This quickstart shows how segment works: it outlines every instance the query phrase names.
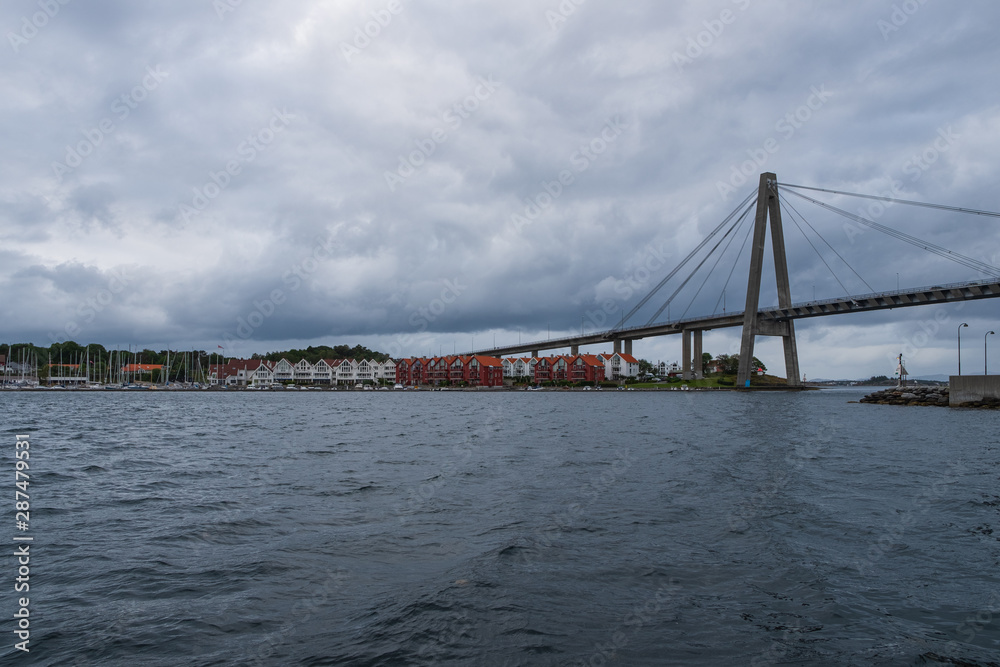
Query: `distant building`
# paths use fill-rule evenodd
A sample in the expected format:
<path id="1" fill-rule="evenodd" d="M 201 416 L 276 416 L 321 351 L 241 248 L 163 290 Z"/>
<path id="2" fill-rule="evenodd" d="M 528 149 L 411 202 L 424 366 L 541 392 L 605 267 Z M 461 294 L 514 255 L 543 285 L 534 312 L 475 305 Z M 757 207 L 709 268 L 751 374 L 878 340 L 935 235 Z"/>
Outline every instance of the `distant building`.
<path id="1" fill-rule="evenodd" d="M 503 386 L 504 372 L 504 364 L 500 359 L 481 355 L 473 356 L 456 356 L 408 359 L 402 359 L 395 363 L 395 382 L 405 386 L 436 385 L 447 383 L 454 385 L 463 384 L 473 387 L 490 387 Z M 388 368 L 382 372 L 388 373 Z"/>
<path id="2" fill-rule="evenodd" d="M 209 384 L 223 384 L 227 386 L 266 386 L 273 383 L 275 362 L 257 359 L 246 360 L 238 359 L 232 359 L 224 365 L 213 365 L 209 367 Z"/>
<path id="3" fill-rule="evenodd" d="M 266 386 L 284 383 L 323 385 L 370 383 L 381 381 L 395 382 L 396 364 L 391 359 L 385 362 L 323 359 L 314 364 L 304 359 L 294 364 L 283 358 L 276 362 L 257 359 L 246 360 L 234 359 L 222 365 L 210 365 L 209 370 L 209 384 L 223 384 L 227 386 Z"/>
<path id="4" fill-rule="evenodd" d="M 526 357 L 520 358 L 509 358 L 503 359 L 504 369 L 504 377 L 509 379 L 522 378 L 529 378 L 533 376 L 533 370 L 534 366 L 532 358 Z"/>
<path id="5" fill-rule="evenodd" d="M 639 366 L 638 361 L 633 355 L 618 352 L 611 354 L 603 354 L 599 355 L 604 362 L 605 370 L 605 376 L 608 381 L 617 381 L 627 378 L 636 378 L 639 374 Z"/>
<path id="6" fill-rule="evenodd" d="M 680 375 L 683 371 L 679 363 L 677 362 L 666 363 L 661 361 L 654 368 L 656 374 L 662 377 L 668 377 Z M 705 372 L 710 372 L 709 368 L 705 367 Z"/>
<path id="7" fill-rule="evenodd" d="M 526 378 L 536 384 L 547 382 L 574 382 L 593 383 L 605 381 L 607 372 L 605 355 L 558 355 L 546 357 L 520 358 L 505 358 L 502 363 L 505 377 L 509 379 Z"/>

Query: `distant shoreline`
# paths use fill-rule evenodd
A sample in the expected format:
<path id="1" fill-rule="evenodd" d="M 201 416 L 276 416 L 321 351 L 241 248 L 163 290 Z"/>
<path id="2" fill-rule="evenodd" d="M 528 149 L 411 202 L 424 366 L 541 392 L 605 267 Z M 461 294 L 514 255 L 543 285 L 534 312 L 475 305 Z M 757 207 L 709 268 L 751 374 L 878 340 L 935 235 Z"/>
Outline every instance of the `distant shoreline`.
<path id="1" fill-rule="evenodd" d="M 501 387 L 435 388 L 427 387 L 399 389 L 390 388 L 361 390 L 350 388 L 337 389 L 333 388 L 270 389 L 228 388 L 165 388 L 160 386 L 155 388 L 135 388 L 113 387 L 91 389 L 87 388 L 52 387 L 30 388 L 0 388 L 0 393 L 61 393 L 84 394 L 122 393 L 189 394 L 194 393 L 213 394 L 254 393 L 295 394 L 328 393 L 390 393 L 394 394 L 447 392 L 458 393 L 516 393 L 520 392 L 575 393 L 614 393 L 633 392 L 656 393 L 726 392 L 791 392 L 816 391 L 825 388 L 814 386 L 765 386 L 745 388 L 727 387 L 708 387 L 686 388 L 674 387 L 650 388 L 599 389 L 575 387 L 547 387 L 532 389 L 521 387 Z"/>

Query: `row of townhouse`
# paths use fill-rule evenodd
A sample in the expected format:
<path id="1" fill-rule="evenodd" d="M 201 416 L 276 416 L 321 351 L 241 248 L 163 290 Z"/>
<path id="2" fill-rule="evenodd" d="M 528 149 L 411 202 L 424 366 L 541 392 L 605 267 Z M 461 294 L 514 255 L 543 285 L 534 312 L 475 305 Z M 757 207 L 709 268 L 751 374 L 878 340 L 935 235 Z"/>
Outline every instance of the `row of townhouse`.
<path id="1" fill-rule="evenodd" d="M 403 359 L 396 363 L 396 381 L 404 386 L 437 385 L 448 383 L 454 385 L 462 383 L 475 387 L 492 387 L 503 386 L 503 363 L 499 358 L 477 355 L 475 356 L 456 356 Z"/>
<path id="2" fill-rule="evenodd" d="M 321 360 L 313 364 L 304 359 L 294 364 L 283 358 L 276 362 L 257 359 L 248 360 L 234 359 L 222 365 L 210 365 L 209 376 L 211 384 L 260 386 L 278 383 L 298 383 L 324 385 L 389 382 L 396 383 L 396 362 L 390 359 L 385 362 L 370 360 Z"/>
<path id="3" fill-rule="evenodd" d="M 639 375 L 639 363 L 632 355 L 620 353 L 608 354 L 518 358 L 507 358 L 503 360 L 504 377 L 509 379 L 528 378 L 535 382 L 556 381 L 565 380 L 573 382 L 582 381 L 586 382 L 615 381 L 626 378 L 633 378 Z"/>

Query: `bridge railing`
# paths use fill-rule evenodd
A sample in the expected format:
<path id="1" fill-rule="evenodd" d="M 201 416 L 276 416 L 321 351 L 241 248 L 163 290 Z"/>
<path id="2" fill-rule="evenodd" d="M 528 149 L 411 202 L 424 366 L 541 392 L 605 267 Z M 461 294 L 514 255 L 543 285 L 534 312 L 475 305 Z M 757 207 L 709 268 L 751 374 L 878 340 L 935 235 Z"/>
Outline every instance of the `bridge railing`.
<path id="1" fill-rule="evenodd" d="M 628 333 L 647 330 L 653 327 L 675 327 L 681 331 L 685 324 L 694 324 L 703 323 L 711 319 L 723 319 L 729 317 L 742 317 L 743 311 L 734 311 L 718 315 L 693 317 L 656 323 L 648 325 L 639 325 L 594 332 L 590 334 L 523 343 L 516 346 L 503 346 L 472 353 L 478 354 L 515 347 L 524 349 L 529 348 L 547 349 L 570 346 L 573 342 L 585 338 L 619 339 L 626 338 Z M 903 289 L 794 303 L 788 308 L 828 305 L 846 302 L 906 295 L 928 292 L 958 289 L 996 284 L 997 280 L 980 280 Z M 761 312 L 772 312 L 786 309 L 776 306 L 761 309 Z"/>

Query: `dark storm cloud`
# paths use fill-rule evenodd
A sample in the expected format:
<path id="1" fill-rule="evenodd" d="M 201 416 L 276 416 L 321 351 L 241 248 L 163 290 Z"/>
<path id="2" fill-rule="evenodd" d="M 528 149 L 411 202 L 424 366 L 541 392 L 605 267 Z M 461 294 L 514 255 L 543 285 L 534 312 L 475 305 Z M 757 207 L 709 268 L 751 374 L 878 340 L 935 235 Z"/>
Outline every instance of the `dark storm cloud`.
<path id="1" fill-rule="evenodd" d="M 0 236 L 3 240 L 4 338 L 46 337 L 75 321 L 81 340 L 159 342 L 214 348 L 222 340 L 275 349 L 291 341 L 391 340 L 405 334 L 454 338 L 453 332 L 499 331 L 502 335 L 593 328 L 631 306 L 754 188 L 760 171 L 776 171 L 780 180 L 996 210 L 996 156 L 1000 118 L 992 71 L 998 48 L 988 29 L 1000 15 L 991 3 L 783 3 L 743 0 L 707 3 L 511 2 L 340 3 L 66 2 L 42 21 L 40 3 L 21 0 L 0 8 L 5 153 L 0 162 Z M 789 199 L 862 276 L 863 281 L 813 238 L 849 292 L 895 288 L 897 271 L 903 284 L 973 279 L 969 272 L 873 232 L 850 234 L 841 218 Z M 896 206 L 878 221 L 996 263 L 996 226 Z M 844 291 L 790 221 L 785 221 L 795 295 L 805 299 Z M 669 312 L 716 309 L 742 236 L 691 303 L 702 273 Z M 921 314 L 901 311 L 862 320 L 885 347 L 901 338 L 887 329 L 920 326 Z M 87 304 L 125 267 L 132 280 L 90 322 Z M 739 265 L 725 291 L 728 309 L 739 303 L 746 269 Z M 853 213 L 867 203 L 831 198 Z M 978 305 L 984 322 L 996 309 Z"/>

